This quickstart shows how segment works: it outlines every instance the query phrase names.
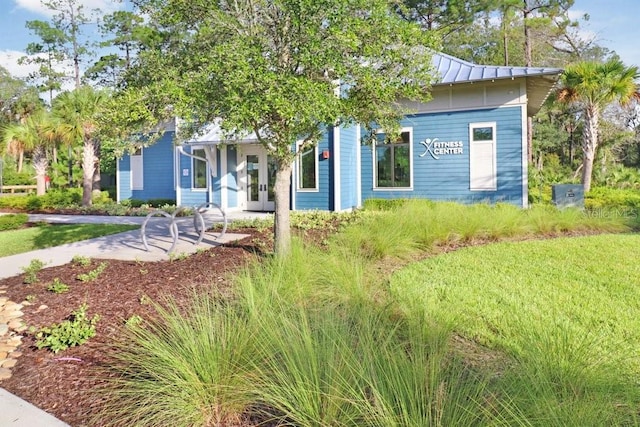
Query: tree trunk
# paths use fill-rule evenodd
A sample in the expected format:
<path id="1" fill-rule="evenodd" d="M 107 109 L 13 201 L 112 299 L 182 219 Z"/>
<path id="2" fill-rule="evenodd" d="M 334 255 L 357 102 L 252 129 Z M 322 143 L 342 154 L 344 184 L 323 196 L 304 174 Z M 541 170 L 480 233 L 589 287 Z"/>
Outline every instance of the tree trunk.
<path id="1" fill-rule="evenodd" d="M 101 144 L 97 140 L 94 144 L 94 151 L 95 149 L 94 156 L 95 160 L 94 171 L 92 182 L 92 191 L 100 192 L 101 188 L 100 161 L 100 156 Z"/>
<path id="2" fill-rule="evenodd" d="M 95 151 L 94 142 L 90 139 L 85 138 L 83 149 L 83 185 L 82 206 L 91 206 L 92 200 L 93 179 L 95 168 Z"/>
<path id="3" fill-rule="evenodd" d="M 593 164 L 598 143 L 598 131 L 599 111 L 596 105 L 592 105 L 585 108 L 584 128 L 584 133 L 582 146 L 583 154 L 583 161 L 582 182 L 585 193 L 586 192 L 590 191 L 592 178 Z"/>
<path id="4" fill-rule="evenodd" d="M 532 67 L 532 48 L 531 29 L 528 22 L 529 17 L 531 12 L 528 7 L 527 0 L 524 0 L 523 18 L 524 28 L 524 43 L 525 65 L 527 67 Z M 528 163 L 532 163 L 533 145 L 533 126 L 532 117 L 527 117 L 527 151 Z"/>
<path id="5" fill-rule="evenodd" d="M 275 244 L 275 251 L 278 256 L 284 256 L 290 253 L 291 249 L 290 203 L 290 190 L 292 167 L 292 163 L 289 161 L 277 159 L 277 164 L 276 179 L 274 188 L 275 194 L 274 242 Z"/>
<path id="6" fill-rule="evenodd" d="M 37 185 L 36 194 L 39 196 L 44 195 L 46 191 L 46 177 L 48 162 L 45 148 L 41 145 L 34 146 L 32 161 L 36 176 L 36 187 Z"/>
<path id="7" fill-rule="evenodd" d="M 21 149 L 19 149 L 17 164 L 17 172 L 20 173 L 22 172 L 24 160 L 24 151 L 21 147 Z"/>

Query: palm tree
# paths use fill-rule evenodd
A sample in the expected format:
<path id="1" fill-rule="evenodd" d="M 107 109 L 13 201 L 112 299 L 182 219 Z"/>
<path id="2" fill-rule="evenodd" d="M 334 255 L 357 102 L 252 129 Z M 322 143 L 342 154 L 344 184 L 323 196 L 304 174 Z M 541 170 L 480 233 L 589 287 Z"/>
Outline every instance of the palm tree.
<path id="1" fill-rule="evenodd" d="M 72 91 L 60 94 L 53 102 L 53 114 L 61 121 L 59 131 L 64 141 L 69 144 L 82 143 L 83 149 L 83 158 L 82 162 L 83 174 L 83 193 L 82 202 L 83 206 L 90 206 L 92 202 L 92 195 L 94 174 L 97 169 L 99 160 L 99 142 L 96 137 L 98 128 L 97 119 L 100 110 L 106 98 L 105 92 L 97 91 L 88 86 L 82 86 Z"/>
<path id="2" fill-rule="evenodd" d="M 583 112 L 584 128 L 582 145 L 583 159 L 582 182 L 585 192 L 590 190 L 594 158 L 598 147 L 599 125 L 600 114 L 603 109 L 615 101 L 625 104 L 635 98 L 640 100 L 640 94 L 636 80 L 639 76 L 637 66 L 627 67 L 618 59 L 612 59 L 604 63 L 590 62 L 581 62 L 573 64 L 567 67 L 562 77 L 562 86 L 557 96 L 560 101 L 579 104 Z"/>
<path id="3" fill-rule="evenodd" d="M 5 150 L 11 147 L 20 146 L 25 150 L 32 153 L 32 163 L 36 173 L 37 195 L 43 195 L 46 190 L 46 176 L 48 165 L 47 148 L 56 143 L 56 126 L 49 113 L 43 110 L 29 116 L 20 123 L 14 123 L 6 125 L 2 130 L 2 148 Z"/>

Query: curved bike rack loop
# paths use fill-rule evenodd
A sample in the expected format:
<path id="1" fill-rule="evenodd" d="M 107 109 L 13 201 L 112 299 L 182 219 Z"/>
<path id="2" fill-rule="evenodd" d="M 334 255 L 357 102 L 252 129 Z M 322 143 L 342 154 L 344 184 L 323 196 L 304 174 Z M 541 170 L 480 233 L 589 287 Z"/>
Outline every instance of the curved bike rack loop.
<path id="1" fill-rule="evenodd" d="M 215 208 L 219 210 L 222 216 L 223 222 L 222 231 L 214 238 L 217 239 L 222 238 L 226 232 L 227 226 L 228 221 L 225 213 L 220 206 L 214 203 L 209 202 L 199 205 L 194 211 L 194 227 L 197 233 L 199 233 L 199 237 L 196 244 L 200 244 L 204 237 L 206 229 L 204 218 L 201 213 L 207 208 L 211 207 Z"/>
<path id="2" fill-rule="evenodd" d="M 152 217 L 159 215 L 172 219 L 169 225 L 169 230 L 171 235 L 173 239 L 173 243 L 167 252 L 168 254 L 172 252 L 177 244 L 178 236 L 178 230 L 177 225 L 175 222 L 175 216 L 168 213 L 162 210 L 158 210 L 148 214 L 145 219 L 142 225 L 141 230 L 141 235 L 143 244 L 146 251 L 149 251 L 146 235 L 146 228 L 147 224 Z"/>

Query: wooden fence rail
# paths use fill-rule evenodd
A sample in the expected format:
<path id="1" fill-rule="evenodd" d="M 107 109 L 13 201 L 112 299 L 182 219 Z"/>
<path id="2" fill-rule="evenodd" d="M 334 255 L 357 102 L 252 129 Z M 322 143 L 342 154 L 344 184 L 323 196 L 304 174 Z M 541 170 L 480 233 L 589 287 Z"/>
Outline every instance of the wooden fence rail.
<path id="1" fill-rule="evenodd" d="M 19 193 L 30 193 L 36 191 L 37 187 L 36 185 L 4 185 L 0 187 L 0 191 L 3 193 L 12 193 L 10 194 Z"/>

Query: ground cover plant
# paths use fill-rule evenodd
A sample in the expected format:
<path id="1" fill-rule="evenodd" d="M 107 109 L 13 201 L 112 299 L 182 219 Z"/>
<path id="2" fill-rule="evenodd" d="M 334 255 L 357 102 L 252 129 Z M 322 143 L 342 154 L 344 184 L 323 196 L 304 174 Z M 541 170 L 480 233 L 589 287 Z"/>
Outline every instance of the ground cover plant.
<path id="1" fill-rule="evenodd" d="M 122 232 L 132 230 L 139 227 L 135 225 L 109 224 L 62 224 L 58 225 L 40 224 L 36 224 L 35 226 L 14 230 L 7 231 L 0 233 L 0 257 L 56 246 L 64 244 Z"/>
<path id="2" fill-rule="evenodd" d="M 41 284 L 23 285 L 18 279 L 0 281 L 12 299 L 20 300 L 31 294 L 35 304 L 24 312 L 26 323 L 37 328 L 59 322 L 84 301 L 101 317 L 96 336 L 84 344 L 53 355 L 43 349 L 23 353 L 12 378 L 1 385 L 74 425 L 319 425 L 621 425 L 635 422 L 628 409 L 638 405 L 623 376 L 614 381 L 601 370 L 602 366 L 626 367 L 604 356 L 584 366 L 565 362 L 567 354 L 583 362 L 593 355 L 588 349 L 599 337 L 590 336 L 576 343 L 569 331 L 563 335 L 548 330 L 528 333 L 512 343 L 536 343 L 525 354 L 480 338 L 485 326 L 478 320 L 478 332 L 454 315 L 447 317 L 423 303 L 420 284 L 397 281 L 406 266 L 426 257 L 426 262 L 456 255 L 453 249 L 507 240 L 516 248 L 538 237 L 631 231 L 630 218 L 594 217 L 578 211 L 556 211 L 550 207 L 526 211 L 510 206 L 476 206 L 410 201 L 384 210 L 357 212 L 331 236 L 313 233 L 315 225 L 302 230 L 287 260 L 269 256 L 270 241 L 257 231 L 241 242 L 163 263 L 112 261 L 89 287 L 78 283 L 61 295 L 45 290 L 54 278 L 72 284 L 78 274 L 99 267 L 97 260 L 84 267 L 74 263 L 40 271 Z M 573 269 L 584 269 L 577 251 L 568 251 L 562 240 L 553 240 L 543 253 L 549 258 L 560 258 Z M 565 368 L 561 383 L 546 349 L 563 344 L 563 336 L 572 352 L 558 353 L 555 364 Z M 627 258 L 618 270 L 605 270 L 611 283 L 637 274 Z M 580 312 L 586 325 L 607 320 L 586 309 Z M 613 249 L 619 238 L 637 239 L 635 235 L 607 234 Z M 602 406 L 604 389 L 615 395 L 614 405 Z M 572 421 L 565 415 L 573 409 L 585 415 Z M 574 237 L 582 246 L 600 245 L 582 237 Z M 512 269 L 515 282 L 517 273 L 527 277 L 526 268 Z M 38 311 L 35 307 L 44 302 L 51 308 Z M 25 346 L 35 345 L 31 336 L 25 337 Z M 623 298 L 633 301 L 631 287 Z M 455 275 L 460 266 L 451 265 L 450 273 Z"/>

